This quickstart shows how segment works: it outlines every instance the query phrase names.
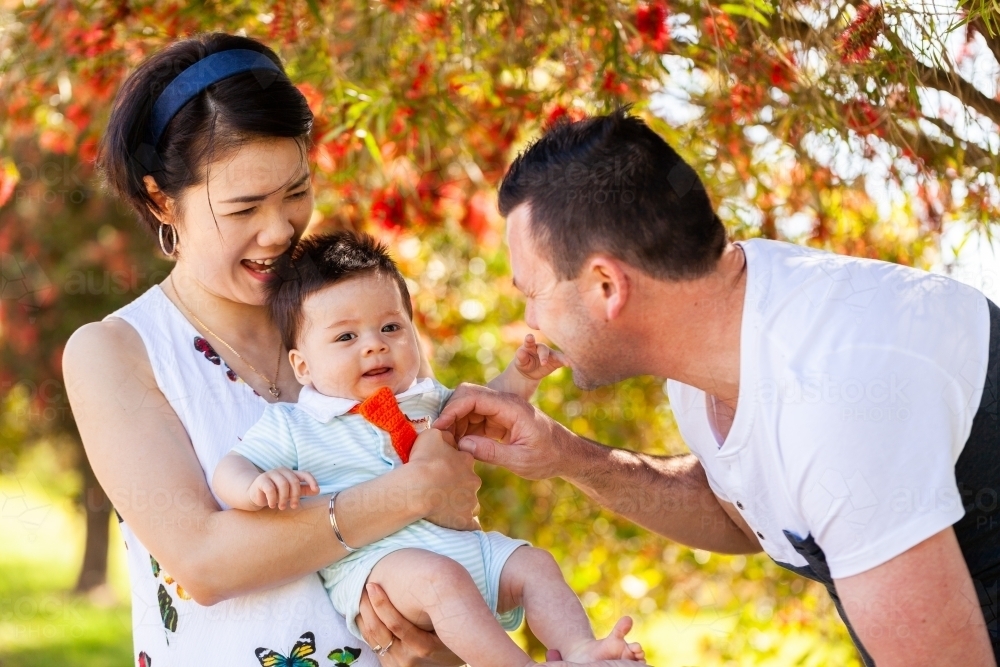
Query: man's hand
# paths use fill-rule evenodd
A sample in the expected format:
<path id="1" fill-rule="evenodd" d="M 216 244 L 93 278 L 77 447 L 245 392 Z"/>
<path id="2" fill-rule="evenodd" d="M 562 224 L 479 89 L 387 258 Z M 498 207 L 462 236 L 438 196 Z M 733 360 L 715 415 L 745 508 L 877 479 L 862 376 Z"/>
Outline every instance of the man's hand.
<path id="1" fill-rule="evenodd" d="M 974 586 L 953 529 L 949 527 L 883 564 L 863 573 L 834 581 L 849 619 L 860 639 L 879 667 L 928 667 L 944 665 L 961 665 L 965 667 L 996 667 L 994 655 Z"/>
<path id="2" fill-rule="evenodd" d="M 570 455 L 576 436 L 526 401 L 510 394 L 500 393 L 481 386 L 463 384 L 456 391 L 434 424 L 434 428 L 450 431 L 459 439 L 458 445 L 461 450 L 470 453 L 479 461 L 502 466 L 524 478 L 537 480 L 566 475 L 574 457 Z"/>
<path id="3" fill-rule="evenodd" d="M 690 546 L 723 553 L 752 553 L 760 550 L 726 513 L 711 490 L 701 465 L 693 455 L 660 457 L 607 447 L 577 436 L 524 400 L 480 386 L 463 384 L 456 391 L 433 426 L 452 432 L 459 440 L 459 447 L 481 461 L 502 466 L 522 477 L 535 480 L 561 477 L 574 484 L 601 505 L 657 533 Z"/>

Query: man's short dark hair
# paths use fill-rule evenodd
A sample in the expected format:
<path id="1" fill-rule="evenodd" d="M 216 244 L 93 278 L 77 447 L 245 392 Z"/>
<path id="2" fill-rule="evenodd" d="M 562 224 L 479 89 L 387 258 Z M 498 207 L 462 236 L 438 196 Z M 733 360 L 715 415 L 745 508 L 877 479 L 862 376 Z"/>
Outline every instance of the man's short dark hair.
<path id="1" fill-rule="evenodd" d="M 530 232 L 551 259 L 559 279 L 575 279 L 589 255 L 605 252 L 659 279 L 687 279 L 710 273 L 724 249 L 727 234 L 697 174 L 670 145 L 625 107 L 607 115 L 554 125 L 515 159 L 502 181 L 499 191 L 499 209 L 504 218 L 523 203 L 530 208 Z"/>
<path id="2" fill-rule="evenodd" d="M 385 246 L 369 234 L 348 231 L 303 237 L 291 252 L 281 256 L 274 264 L 277 277 L 266 283 L 267 302 L 271 318 L 279 328 L 284 346 L 289 350 L 295 348 L 303 325 L 302 306 L 307 297 L 325 287 L 351 278 L 370 273 L 395 279 L 407 314 L 412 319 L 412 307 L 406 282 Z"/>

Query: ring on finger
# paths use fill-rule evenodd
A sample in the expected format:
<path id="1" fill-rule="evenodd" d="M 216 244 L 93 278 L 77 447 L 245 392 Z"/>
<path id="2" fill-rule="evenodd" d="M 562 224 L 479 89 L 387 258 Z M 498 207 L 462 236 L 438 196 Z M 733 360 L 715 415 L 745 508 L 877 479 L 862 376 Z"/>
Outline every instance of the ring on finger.
<path id="1" fill-rule="evenodd" d="M 384 656 L 392 645 L 394 640 L 390 639 L 389 643 L 383 648 L 381 646 L 378 652 L 379 657 Z"/>
<path id="2" fill-rule="evenodd" d="M 377 643 L 371 648 L 374 652 L 378 653 L 382 651 L 382 646 L 378 643 Z"/>

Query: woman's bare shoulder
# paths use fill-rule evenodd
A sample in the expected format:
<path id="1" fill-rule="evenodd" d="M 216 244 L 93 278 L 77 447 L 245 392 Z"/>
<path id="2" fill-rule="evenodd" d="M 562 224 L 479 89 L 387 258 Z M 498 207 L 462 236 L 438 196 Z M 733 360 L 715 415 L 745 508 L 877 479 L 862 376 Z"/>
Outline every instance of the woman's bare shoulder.
<path id="1" fill-rule="evenodd" d="M 67 341 L 63 354 L 63 370 L 67 384 L 73 379 L 84 381 L 91 388 L 103 381 L 120 383 L 123 374 L 136 378 L 152 378 L 152 370 L 144 343 L 138 332 L 127 321 L 114 317 L 104 320 L 85 324 L 76 330 Z"/>

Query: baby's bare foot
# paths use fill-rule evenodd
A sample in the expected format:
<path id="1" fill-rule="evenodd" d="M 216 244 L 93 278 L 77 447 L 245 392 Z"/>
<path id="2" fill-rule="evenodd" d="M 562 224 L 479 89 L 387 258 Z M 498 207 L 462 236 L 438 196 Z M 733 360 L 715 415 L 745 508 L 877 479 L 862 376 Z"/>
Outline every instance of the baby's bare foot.
<path id="1" fill-rule="evenodd" d="M 632 627 L 632 619 L 626 615 L 618 621 L 611 633 L 605 638 L 586 641 L 574 647 L 563 654 L 562 659 L 568 662 L 585 663 L 603 660 L 630 660 L 645 663 L 645 654 L 640 644 L 635 642 L 627 642 L 625 637 Z"/>

